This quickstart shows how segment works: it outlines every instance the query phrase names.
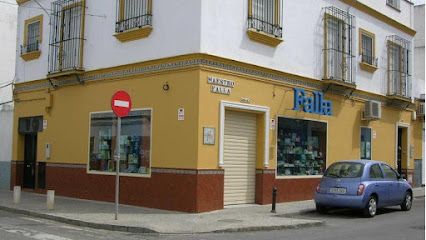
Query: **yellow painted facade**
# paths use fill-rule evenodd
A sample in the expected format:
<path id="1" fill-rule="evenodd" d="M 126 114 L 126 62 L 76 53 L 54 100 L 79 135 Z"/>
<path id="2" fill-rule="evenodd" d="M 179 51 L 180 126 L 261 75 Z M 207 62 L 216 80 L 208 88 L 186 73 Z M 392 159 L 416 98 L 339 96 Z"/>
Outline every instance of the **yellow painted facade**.
<path id="1" fill-rule="evenodd" d="M 415 148 L 413 156 L 407 153 L 404 168 L 414 169 L 413 159 L 421 155 L 418 146 L 421 142 L 421 123 L 412 121 L 412 112 L 382 105 L 382 119 L 374 121 L 361 120 L 365 100 L 327 93 L 324 98 L 333 101 L 333 116 L 326 116 L 293 110 L 293 87 L 300 87 L 309 92 L 316 89 L 306 86 L 298 86 L 266 78 L 199 64 L 199 65 L 171 71 L 158 71 L 153 73 L 88 82 L 82 85 L 63 86 L 51 91 L 45 89 L 29 91 L 17 91 L 16 96 L 14 122 L 17 124 L 20 117 L 41 116 L 47 121 L 47 128 L 38 134 L 37 161 L 46 161 L 44 154 L 44 144 L 50 143 L 52 148 L 49 163 L 88 164 L 90 112 L 110 111 L 111 97 L 115 91 L 126 90 L 132 98 L 133 108 L 152 108 L 152 128 L 151 167 L 181 169 L 219 169 L 220 119 L 220 102 L 225 101 L 239 103 L 243 100 L 245 104 L 268 107 L 270 111 L 270 119 L 275 119 L 278 126 L 277 117 L 284 117 L 327 122 L 327 166 L 338 160 L 360 159 L 360 130 L 362 126 L 370 127 L 372 131 L 372 159 L 384 161 L 395 167 L 396 163 L 396 147 L 398 124 L 407 128 L 409 133 L 406 144 L 408 152 L 411 145 Z M 154 61 L 150 64 L 164 64 L 178 60 L 191 59 L 201 57 L 205 59 L 276 74 L 308 83 L 318 83 L 319 81 L 250 65 L 206 55 L 196 54 Z M 209 76 L 227 79 L 236 82 L 230 95 L 211 93 L 211 85 L 207 81 Z M 265 138 L 263 113 L 258 113 L 258 153 L 257 169 L 263 169 L 264 142 Z M 14 125 L 13 160 L 20 161 L 24 159 L 23 136 L 18 133 L 18 126 Z M 276 169 L 276 128 L 269 130 L 269 169 Z M 215 145 L 203 145 L 203 127 L 215 127 Z M 93 73 L 103 73 L 133 68 L 134 64 L 115 68 L 96 71 Z M 185 121 L 177 121 L 177 108 L 185 108 Z M 44 82 L 43 80 L 24 84 L 18 84 L 17 88 Z M 165 82 L 171 87 L 168 91 L 162 90 Z M 381 98 L 385 96 L 375 96 Z"/>
<path id="2" fill-rule="evenodd" d="M 327 166 L 338 160 L 360 159 L 360 135 L 361 127 L 370 127 L 377 137 L 372 137 L 372 159 L 384 161 L 395 167 L 396 163 L 396 142 L 397 124 L 411 124 L 411 111 L 402 111 L 389 107 L 382 107 L 382 119 L 375 121 L 366 121 L 361 119 L 361 113 L 364 108 L 364 101 L 348 99 L 341 96 L 326 94 L 325 98 L 333 101 L 333 116 L 326 116 L 293 110 L 293 86 L 285 86 L 281 83 L 271 82 L 267 83 L 260 79 L 239 76 L 235 74 L 227 74 L 210 70 L 204 70 L 201 75 L 200 84 L 200 115 L 199 130 L 206 126 L 212 126 L 219 130 L 219 105 L 222 100 L 234 102 L 239 102 L 244 98 L 250 99 L 250 104 L 269 107 L 271 116 L 278 125 L 277 117 L 284 117 L 319 121 L 328 123 Z M 218 163 L 219 153 L 216 146 L 203 145 L 201 135 L 199 135 L 199 168 L 209 169 L 217 167 Z M 211 85 L 206 82 L 209 75 L 235 81 L 235 86 L 230 96 L 210 93 Z M 276 163 L 276 130 L 271 130 L 269 140 L 270 148 L 269 169 L 275 169 Z M 263 155 L 258 153 L 257 168 L 263 169 Z M 409 158 L 409 168 L 413 169 L 413 158 Z M 413 142 L 413 134 L 410 134 L 410 142 Z M 262 139 L 261 126 L 258 133 Z M 262 152 L 262 143 L 257 143 Z"/>
<path id="3" fill-rule="evenodd" d="M 38 133 L 38 142 L 37 161 L 45 161 L 44 150 L 44 143 L 50 143 L 52 147 L 50 159 L 46 162 L 55 163 L 88 164 L 88 159 L 90 112 L 111 111 L 111 98 L 116 90 L 126 90 L 132 98 L 133 109 L 144 108 L 152 108 L 152 144 L 151 167 L 196 169 L 196 152 L 197 146 L 196 137 L 198 133 L 197 127 L 198 115 L 198 86 L 199 71 L 182 71 L 171 74 L 153 75 L 146 77 L 137 77 L 114 81 L 103 81 L 59 88 L 51 91 L 53 98 L 53 103 L 49 111 L 46 110 L 48 95 L 47 90 L 19 93 L 14 97 L 17 98 L 15 111 L 14 122 L 17 123 L 20 117 L 31 116 L 42 116 L 48 122 L 47 129 Z M 19 128 L 15 125 L 13 143 L 13 160 L 24 160 L 23 136 L 17 133 Z M 177 121 L 177 110 L 180 106 L 185 108 L 185 121 Z M 170 86 L 170 91 L 163 91 L 163 85 L 166 81 Z"/>

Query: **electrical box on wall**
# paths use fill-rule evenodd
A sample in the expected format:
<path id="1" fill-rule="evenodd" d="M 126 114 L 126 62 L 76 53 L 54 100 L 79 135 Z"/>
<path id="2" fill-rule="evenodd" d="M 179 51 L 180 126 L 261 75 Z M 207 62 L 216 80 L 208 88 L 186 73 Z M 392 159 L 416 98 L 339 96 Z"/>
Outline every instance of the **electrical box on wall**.
<path id="1" fill-rule="evenodd" d="M 50 159 L 51 151 L 51 145 L 50 143 L 46 143 L 45 146 L 45 158 L 46 160 Z"/>

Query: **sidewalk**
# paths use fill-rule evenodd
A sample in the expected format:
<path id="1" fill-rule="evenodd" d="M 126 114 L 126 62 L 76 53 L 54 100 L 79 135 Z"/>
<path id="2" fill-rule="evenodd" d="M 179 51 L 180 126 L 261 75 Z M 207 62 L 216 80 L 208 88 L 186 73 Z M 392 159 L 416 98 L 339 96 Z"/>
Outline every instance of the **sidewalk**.
<path id="1" fill-rule="evenodd" d="M 323 221 L 290 218 L 284 217 L 295 213 L 315 210 L 313 200 L 277 204 L 277 214 L 270 213 L 271 205 L 247 205 L 230 207 L 212 212 L 195 214 L 169 211 L 124 205 L 120 205 L 119 220 L 114 220 L 114 203 L 102 202 L 55 196 L 55 210 L 46 210 L 46 195 L 26 192 L 22 192 L 20 204 L 13 204 L 13 191 L 0 190 L 0 209 L 71 224 L 109 230 L 150 233 L 194 233 L 272 230 L 323 225 Z M 424 188 L 417 188 L 414 192 L 414 197 L 425 196 Z"/>

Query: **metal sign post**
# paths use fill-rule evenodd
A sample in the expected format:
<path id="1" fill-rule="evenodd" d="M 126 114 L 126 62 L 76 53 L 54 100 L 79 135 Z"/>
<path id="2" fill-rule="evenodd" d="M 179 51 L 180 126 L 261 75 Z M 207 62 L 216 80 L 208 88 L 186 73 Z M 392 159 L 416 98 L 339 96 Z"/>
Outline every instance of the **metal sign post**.
<path id="1" fill-rule="evenodd" d="M 128 116 L 131 109 L 131 100 L 130 96 L 127 92 L 123 91 L 117 91 L 113 96 L 111 100 L 111 107 L 113 111 L 117 117 L 117 121 L 116 144 L 116 149 L 114 159 L 116 163 L 116 173 L 115 196 L 115 220 L 118 220 L 119 202 L 119 187 L 120 157 L 120 148 L 121 126 L 121 118 Z"/>
<path id="2" fill-rule="evenodd" d="M 118 117 L 117 125 L 116 140 L 116 153 L 115 157 L 116 163 L 116 173 L 115 200 L 115 220 L 118 220 L 119 202 L 119 178 L 120 158 L 120 146 L 121 126 L 121 117 Z"/>

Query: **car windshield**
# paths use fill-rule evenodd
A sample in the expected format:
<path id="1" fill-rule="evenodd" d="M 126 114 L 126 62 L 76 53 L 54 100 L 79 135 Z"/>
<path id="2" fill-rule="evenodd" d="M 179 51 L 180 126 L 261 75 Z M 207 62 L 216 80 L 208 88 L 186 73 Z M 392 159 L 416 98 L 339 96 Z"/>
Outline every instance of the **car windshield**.
<path id="1" fill-rule="evenodd" d="M 363 170 L 364 165 L 360 163 L 348 162 L 340 162 L 332 164 L 327 170 L 324 176 L 328 177 L 341 178 L 357 178 L 361 177 Z"/>

